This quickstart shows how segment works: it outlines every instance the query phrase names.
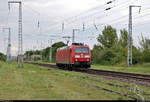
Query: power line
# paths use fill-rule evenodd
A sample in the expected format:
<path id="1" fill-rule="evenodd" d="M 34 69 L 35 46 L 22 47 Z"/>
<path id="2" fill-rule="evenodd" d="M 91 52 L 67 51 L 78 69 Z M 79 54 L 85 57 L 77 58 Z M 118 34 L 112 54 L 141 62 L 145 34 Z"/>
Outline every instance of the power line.
<path id="1" fill-rule="evenodd" d="M 116 18 L 112 20 L 108 21 L 108 23 L 115 24 L 119 22 L 117 21 L 121 22 L 125 21 L 127 18 L 128 20 L 127 15 L 124 15 L 118 18 Z M 141 15 L 142 13 L 139 15 L 141 16 L 136 16 L 137 14 L 132 15 L 137 17 L 133 18 L 136 19 L 142 16 L 146 16 L 145 15 Z M 148 8 L 144 9 L 143 8 L 142 12 L 147 10 Z M 103 23 L 107 23 L 105 22 L 100 22 Z M 134 13 L 138 12 L 136 11 L 137 12 L 132 12 Z M 146 15 L 148 15 L 147 13 Z M 100 23 L 99 25 L 101 25 Z"/>
<path id="2" fill-rule="evenodd" d="M 76 19 L 72 21 L 70 22 L 72 23 L 68 23 L 66 24 L 71 24 L 75 22 L 76 21 L 78 20 Z M 57 26 L 51 27 L 52 28 L 46 31 L 44 32 L 46 32 L 52 29 L 53 28 L 57 27 L 59 25 L 55 25 Z M 88 17 L 89 19 L 89 14 L 88 16 L 87 14 L 86 19 Z M 80 18 L 82 19 L 86 18 L 85 17 Z M 95 13 L 101 12 L 99 11 Z M 69 17 L 67 20 L 69 21 Z M 93 14 L 92 14 L 93 16 L 95 15 Z M 101 10 L 104 11 L 106 10 Z M 118 3 L 118 5 L 119 5 L 119 4 Z M 90 14 L 90 16 L 91 16 L 91 15 Z"/>
<path id="3" fill-rule="evenodd" d="M 125 18 L 123 17 L 125 16 L 121 17 L 121 18 Z M 119 19 L 118 17 L 117 19 Z"/>
<path id="4" fill-rule="evenodd" d="M 138 23 L 137 22 L 134 26 L 133 24 L 133 27 L 142 26 L 145 24 L 150 23 L 150 22 L 146 21 Z"/>
<path id="5" fill-rule="evenodd" d="M 117 21 L 119 20 L 120 22 L 122 22 L 125 21 L 127 19 L 127 16 L 126 15 L 121 17 L 120 19 L 117 20 Z M 136 17 L 134 17 L 135 20 L 143 16 L 145 17 L 145 15 L 149 15 L 149 14 L 144 14 L 144 15 L 142 15 L 142 13 L 138 17 L 137 14 L 134 14 L 133 16 L 136 16 Z M 116 20 L 114 20 L 115 21 L 115 23 L 112 23 L 113 21 L 108 21 L 111 22 L 112 24 L 115 24 L 119 22 L 116 22 Z M 142 12 L 145 11 L 146 9 L 142 10 Z M 133 13 L 137 13 L 137 12 L 133 12 Z M 122 17 L 124 20 L 121 19 Z M 140 19 L 141 20 L 141 19 Z M 121 21 L 120 21 L 121 20 Z"/>
<path id="6" fill-rule="evenodd" d="M 28 7 L 29 8 L 34 12 L 37 13 L 39 15 L 41 14 L 38 11 L 33 9 L 33 8 L 27 5 L 25 3 L 24 6 Z M 86 11 L 94 10 L 97 7 L 93 8 Z M 56 25 L 56 23 L 53 24 L 53 25 Z M 49 17 L 48 15 L 47 17 Z M 68 18 L 66 20 L 68 20 Z M 65 21 L 65 19 L 63 21 Z M 55 17 L 56 20 L 56 17 Z M 44 16 L 44 17 L 46 17 Z M 98 6 L 97 6 L 98 7 Z M 62 18 L 62 17 L 61 18 Z"/>
<path id="7" fill-rule="evenodd" d="M 81 18 L 82 19 L 86 20 L 84 19 L 87 18 L 88 18 L 92 16 L 96 16 L 94 15 L 97 14 L 99 12 L 105 12 L 107 10 L 102 9 L 101 11 L 99 10 L 97 10 L 97 12 L 91 14 Z M 74 22 L 78 20 L 76 19 L 70 23 L 69 24 L 73 23 Z M 103 16 L 104 16 L 104 14 L 100 15 Z M 116 5 L 119 6 L 121 4 Z M 123 3 L 124 3 L 124 2 L 123 1 Z M 109 12 L 107 12 L 107 13 L 108 13 Z"/>
<path id="8" fill-rule="evenodd" d="M 88 18 L 89 18 L 89 17 L 88 16 Z"/>
<path id="9" fill-rule="evenodd" d="M 100 11 L 101 10 L 97 10 L 97 12 L 91 14 L 86 16 L 86 17 L 90 18 L 88 17 L 93 16 L 99 12 L 102 12 L 107 11 L 103 9 Z M 77 21 L 77 19 L 76 19 L 71 22 Z M 80 18 L 82 19 L 86 18 L 84 17 Z M 121 4 L 116 5 L 119 6 Z M 129 0 L 125 1 L 127 2 Z M 126 2 L 121 2 L 124 3 Z M 105 5 L 106 5 L 106 4 L 105 3 Z M 80 16 L 81 16 L 81 15 L 80 14 Z M 68 22 L 68 19 L 67 20 Z M 70 23 L 69 22 L 69 24 L 70 24 Z"/>

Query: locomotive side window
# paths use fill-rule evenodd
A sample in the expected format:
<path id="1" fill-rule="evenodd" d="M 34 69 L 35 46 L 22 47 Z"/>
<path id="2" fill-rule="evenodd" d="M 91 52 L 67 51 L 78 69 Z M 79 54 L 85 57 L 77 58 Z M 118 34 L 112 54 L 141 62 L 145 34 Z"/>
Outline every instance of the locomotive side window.
<path id="1" fill-rule="evenodd" d="M 75 53 L 89 53 L 89 48 L 78 47 L 76 48 L 75 49 Z"/>

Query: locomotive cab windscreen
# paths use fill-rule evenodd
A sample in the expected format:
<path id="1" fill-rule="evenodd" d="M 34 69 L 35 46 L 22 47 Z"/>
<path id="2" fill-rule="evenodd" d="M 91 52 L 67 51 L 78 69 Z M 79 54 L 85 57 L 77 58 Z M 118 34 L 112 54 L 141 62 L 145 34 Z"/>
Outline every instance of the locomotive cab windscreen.
<path id="1" fill-rule="evenodd" d="M 89 48 L 80 47 L 76 47 L 78 48 L 75 48 L 75 53 L 87 53 L 88 55 L 89 51 Z"/>
<path id="2" fill-rule="evenodd" d="M 75 53 L 74 54 L 74 66 L 79 67 L 85 68 L 89 68 L 91 64 L 91 59 L 90 50 L 88 46 L 78 46 L 74 48 Z"/>

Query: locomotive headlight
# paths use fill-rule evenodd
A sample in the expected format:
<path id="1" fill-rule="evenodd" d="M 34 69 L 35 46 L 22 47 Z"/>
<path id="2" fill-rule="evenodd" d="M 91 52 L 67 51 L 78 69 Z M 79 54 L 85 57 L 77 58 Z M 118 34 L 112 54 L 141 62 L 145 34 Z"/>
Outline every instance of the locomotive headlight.
<path id="1" fill-rule="evenodd" d="M 80 55 L 75 55 L 75 58 L 80 58 Z"/>
<path id="2" fill-rule="evenodd" d="M 85 58 L 90 58 L 90 56 L 89 55 L 85 55 Z"/>

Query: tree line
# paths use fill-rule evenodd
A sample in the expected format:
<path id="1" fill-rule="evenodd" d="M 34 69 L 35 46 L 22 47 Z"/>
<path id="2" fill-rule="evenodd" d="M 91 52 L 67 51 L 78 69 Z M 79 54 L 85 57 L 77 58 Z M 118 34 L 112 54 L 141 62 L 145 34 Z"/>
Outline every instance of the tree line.
<path id="1" fill-rule="evenodd" d="M 121 29 L 120 32 L 120 36 L 119 38 L 116 29 L 109 25 L 107 26 L 105 26 L 101 34 L 100 33 L 97 39 L 98 43 L 99 44 L 95 44 L 93 49 L 92 52 L 92 63 L 97 64 L 110 65 L 114 65 L 118 64 L 127 65 L 128 47 L 128 33 L 126 29 Z M 139 46 L 137 47 L 134 45 L 132 45 L 133 63 L 134 64 L 148 62 L 150 62 L 150 52 L 149 45 L 150 40 L 148 38 L 144 38 L 142 34 L 141 37 L 139 39 Z"/>

